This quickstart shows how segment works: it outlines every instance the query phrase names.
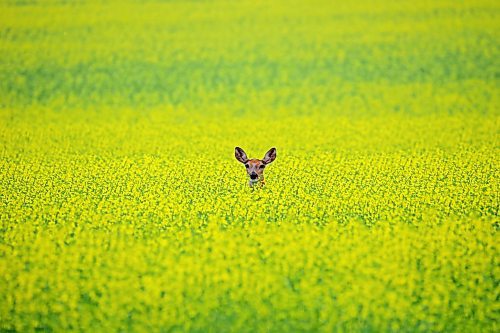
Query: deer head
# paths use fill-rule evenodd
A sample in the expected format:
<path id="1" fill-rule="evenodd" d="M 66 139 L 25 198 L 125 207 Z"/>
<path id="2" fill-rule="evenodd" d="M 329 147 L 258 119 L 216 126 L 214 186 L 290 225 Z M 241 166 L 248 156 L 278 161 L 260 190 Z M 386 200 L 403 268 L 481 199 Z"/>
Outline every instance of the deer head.
<path id="1" fill-rule="evenodd" d="M 239 147 L 235 147 L 235 156 L 237 160 L 245 165 L 246 171 L 249 177 L 249 186 L 252 187 L 259 183 L 264 186 L 264 175 L 263 175 L 265 167 L 276 159 L 276 149 L 272 148 L 267 152 L 262 160 L 258 159 L 249 159 L 243 149 Z"/>

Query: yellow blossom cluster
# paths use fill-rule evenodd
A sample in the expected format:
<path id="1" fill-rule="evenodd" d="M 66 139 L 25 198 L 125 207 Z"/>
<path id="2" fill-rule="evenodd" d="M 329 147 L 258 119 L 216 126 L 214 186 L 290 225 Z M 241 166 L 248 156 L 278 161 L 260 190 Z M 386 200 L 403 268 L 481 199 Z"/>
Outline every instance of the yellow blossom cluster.
<path id="1" fill-rule="evenodd" d="M 499 218 L 500 169 L 499 4 L 493 1 L 358 1 L 354 2 L 308 1 L 65 1 L 7 0 L 0 3 L 0 332 L 498 332 L 500 311 Z M 251 158 L 263 158 L 269 147 L 277 148 L 277 159 L 265 168 L 266 186 L 250 188 L 244 166 L 234 158 L 234 146 L 241 146 Z"/>

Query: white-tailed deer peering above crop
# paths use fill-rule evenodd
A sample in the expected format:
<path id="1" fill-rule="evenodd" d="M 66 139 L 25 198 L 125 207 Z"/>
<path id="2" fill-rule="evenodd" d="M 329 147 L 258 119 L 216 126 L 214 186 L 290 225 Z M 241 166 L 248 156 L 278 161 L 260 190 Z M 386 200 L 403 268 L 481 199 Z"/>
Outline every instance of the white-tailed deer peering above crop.
<path id="1" fill-rule="evenodd" d="M 265 167 L 276 159 L 276 148 L 272 148 L 267 152 L 262 160 L 256 159 L 249 159 L 243 149 L 239 147 L 235 147 L 235 156 L 237 160 L 245 165 L 247 173 L 249 177 L 249 186 L 252 187 L 258 184 L 262 186 L 265 184 L 264 175 L 264 171 Z"/>

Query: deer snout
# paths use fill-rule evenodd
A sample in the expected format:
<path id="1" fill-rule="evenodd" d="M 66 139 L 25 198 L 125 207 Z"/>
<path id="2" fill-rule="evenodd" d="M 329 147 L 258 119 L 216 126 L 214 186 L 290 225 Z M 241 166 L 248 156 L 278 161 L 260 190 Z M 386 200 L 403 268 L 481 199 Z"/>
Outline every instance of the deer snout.
<path id="1" fill-rule="evenodd" d="M 257 173 L 254 172 L 250 174 L 250 178 L 253 180 L 257 179 L 258 177 Z"/>

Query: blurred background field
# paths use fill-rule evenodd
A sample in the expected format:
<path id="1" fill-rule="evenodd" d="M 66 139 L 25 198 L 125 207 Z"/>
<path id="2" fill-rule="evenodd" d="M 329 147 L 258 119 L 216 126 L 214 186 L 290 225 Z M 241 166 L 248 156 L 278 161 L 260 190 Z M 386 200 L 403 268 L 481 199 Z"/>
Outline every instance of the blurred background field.
<path id="1" fill-rule="evenodd" d="M 498 263 L 500 6 L 497 1 L 266 1 L 24 1 L 1 1 L 0 7 L 0 331 L 161 331 L 168 332 L 431 331 L 498 332 L 500 271 Z M 234 158 L 235 145 L 242 146 L 251 157 L 262 158 L 268 148 L 277 147 L 278 159 L 266 169 L 266 189 L 249 190 L 244 169 Z"/>

